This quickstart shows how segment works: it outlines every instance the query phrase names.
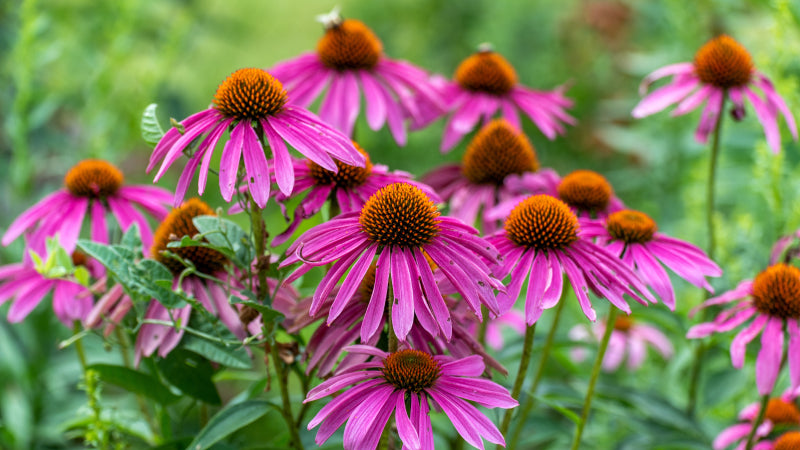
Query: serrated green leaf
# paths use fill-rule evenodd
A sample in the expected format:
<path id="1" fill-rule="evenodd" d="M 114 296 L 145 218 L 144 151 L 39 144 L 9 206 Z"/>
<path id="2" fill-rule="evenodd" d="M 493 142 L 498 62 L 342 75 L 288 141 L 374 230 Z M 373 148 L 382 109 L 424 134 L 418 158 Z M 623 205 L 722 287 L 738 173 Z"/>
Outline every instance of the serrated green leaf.
<path id="1" fill-rule="evenodd" d="M 202 247 L 211 249 L 222 253 L 226 258 L 231 259 L 236 258 L 235 253 L 228 247 L 222 247 L 210 244 L 209 242 L 194 239 L 188 236 L 183 236 L 180 241 L 173 241 L 168 243 L 167 247 L 170 248 L 197 247 Z"/>
<path id="2" fill-rule="evenodd" d="M 254 250 L 248 234 L 238 225 L 232 221 L 215 216 L 200 216 L 193 218 L 193 222 L 198 230 L 208 242 L 211 245 L 218 249 L 228 249 L 225 255 L 232 254 L 230 258 L 240 268 L 248 267 L 254 257 Z"/>
<path id="3" fill-rule="evenodd" d="M 210 340 L 191 334 L 187 333 L 184 337 L 181 344 L 184 348 L 207 358 L 208 359 L 232 368 L 248 369 L 252 366 L 252 362 L 247 352 L 243 346 L 238 344 L 232 344 L 228 345 L 224 343 Z M 219 323 L 215 324 L 192 319 L 192 326 L 193 328 L 207 335 L 217 337 L 221 340 L 230 342 L 237 341 L 236 336 L 223 325 Z"/>
<path id="4" fill-rule="evenodd" d="M 148 397 L 161 404 L 168 404 L 176 401 L 180 398 L 172 393 L 164 386 L 155 377 L 135 370 L 120 366 L 105 364 L 95 364 L 88 367 L 87 370 L 93 370 L 97 372 L 102 380 L 108 383 L 116 385 L 130 392 Z"/>
<path id="5" fill-rule="evenodd" d="M 213 405 L 221 405 L 221 400 L 215 384 L 212 380 L 214 369 L 208 361 L 189 351 L 181 349 L 174 349 L 168 356 L 157 363 L 160 371 L 167 381 L 187 395 Z"/>
<path id="6" fill-rule="evenodd" d="M 265 323 L 270 321 L 282 319 L 284 317 L 282 313 L 270 307 L 254 301 L 248 300 L 244 300 L 236 296 L 231 296 L 229 302 L 232 304 L 239 304 L 251 307 L 262 315 L 262 318 Z"/>
<path id="7" fill-rule="evenodd" d="M 82 251 L 99 262 L 124 285 L 130 285 L 130 271 L 133 263 L 133 259 L 127 259 L 120 254 L 115 247 L 110 246 L 86 240 L 78 240 L 77 247 Z"/>
<path id="8" fill-rule="evenodd" d="M 141 122 L 141 130 L 142 138 L 149 144 L 154 147 L 156 146 L 163 136 L 165 134 L 158 121 L 156 113 L 157 104 L 153 103 L 146 107 L 142 115 Z"/>
<path id="9" fill-rule="evenodd" d="M 136 252 L 141 251 L 142 247 L 141 234 L 139 229 L 138 224 L 134 223 L 127 230 L 122 237 L 120 244 L 121 245 Z"/>
<path id="10" fill-rule="evenodd" d="M 187 450 L 204 450 L 236 431 L 264 416 L 272 405 L 268 402 L 264 400 L 252 400 L 228 406 L 211 418 L 207 426 L 200 431 L 195 439 L 187 448 Z"/>
<path id="11" fill-rule="evenodd" d="M 173 309 L 182 307 L 186 305 L 188 299 L 185 295 L 176 292 L 172 290 L 174 280 L 174 276 L 171 271 L 158 261 L 150 259 L 144 259 L 135 266 L 136 282 L 134 288 L 139 292 L 155 299 L 165 307 L 169 309 Z"/>

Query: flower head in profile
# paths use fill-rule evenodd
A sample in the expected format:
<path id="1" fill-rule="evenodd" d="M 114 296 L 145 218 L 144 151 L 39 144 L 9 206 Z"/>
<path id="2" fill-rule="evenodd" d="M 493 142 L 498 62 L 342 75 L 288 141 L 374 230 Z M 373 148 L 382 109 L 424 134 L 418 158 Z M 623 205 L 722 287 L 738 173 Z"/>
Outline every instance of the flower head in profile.
<path id="1" fill-rule="evenodd" d="M 166 215 L 171 193 L 163 189 L 150 186 L 124 186 L 123 174 L 118 168 L 106 161 L 90 159 L 79 162 L 68 171 L 64 180 L 65 187 L 47 196 L 22 214 L 11 224 L 2 239 L 2 245 L 8 245 L 21 235 L 26 232 L 28 248 L 40 254 L 44 252 L 47 238 L 58 235 L 60 245 L 69 253 L 74 251 L 87 214 L 91 217 L 91 240 L 108 244 L 110 232 L 106 218 L 109 211 L 124 232 L 133 224 L 137 224 L 144 244 L 148 246 L 153 237 L 146 215 L 139 212 L 139 207 L 155 219 L 162 220 Z"/>
<path id="2" fill-rule="evenodd" d="M 246 332 L 240 319 L 238 311 L 229 304 L 227 291 L 219 284 L 194 275 L 180 276 L 186 267 L 183 262 L 164 253 L 168 250 L 182 259 L 191 262 L 198 272 L 211 275 L 224 281 L 233 281 L 225 269 L 228 260 L 222 253 L 206 247 L 194 246 L 167 249 L 168 242 L 179 240 L 184 236 L 194 236 L 199 233 L 192 221 L 193 217 L 215 215 L 212 209 L 199 199 L 192 198 L 179 207 L 172 210 L 156 231 L 150 256 L 164 265 L 174 274 L 173 289 L 179 288 L 188 295 L 194 297 L 204 309 L 203 313 L 217 317 L 237 337 L 244 340 Z M 177 346 L 184 334 L 184 328 L 189 322 L 193 308 L 192 304 L 170 310 L 160 303 L 157 299 L 152 299 L 145 313 L 145 319 L 176 322 L 181 326 L 171 326 L 149 323 L 142 324 L 138 334 L 135 347 L 137 364 L 142 357 L 147 357 L 158 351 L 159 356 L 164 357 Z"/>
<path id="3" fill-rule="evenodd" d="M 357 20 L 340 18 L 337 10 L 320 18 L 325 28 L 325 33 L 318 42 L 316 52 L 302 54 L 296 58 L 278 64 L 269 71 L 284 82 L 294 103 L 302 107 L 307 107 L 327 88 L 327 92 L 323 95 L 319 111 L 319 117 L 348 136 L 352 136 L 356 120 L 359 115 L 362 94 L 365 101 L 367 123 L 372 130 L 378 130 L 387 124 L 396 142 L 401 146 L 405 145 L 407 138 L 404 121 L 409 117 L 420 123 L 424 120 L 420 114 L 418 103 L 422 102 L 440 113 L 444 107 L 437 91 L 431 84 L 425 71 L 407 62 L 391 59 L 385 56 L 382 43 L 369 27 Z"/>
<path id="4" fill-rule="evenodd" d="M 797 390 L 786 390 L 781 396 L 770 398 L 761 424 L 756 431 L 755 439 L 766 439 L 774 430 L 800 428 L 800 410 L 796 405 Z M 733 444 L 737 444 L 735 448 L 744 450 L 748 436 L 758 415 L 760 407 L 760 403 L 752 403 L 744 408 L 739 414 L 740 422 L 721 431 L 713 441 L 713 450 L 722 450 Z M 761 440 L 756 448 L 772 449 L 781 447 L 775 447 L 773 442 Z M 800 439 L 794 439 L 795 447 L 784 447 L 790 449 L 797 448 L 796 444 L 800 444 Z M 788 437 L 783 439 L 788 442 Z M 782 437 L 777 438 L 778 442 Z"/>
<path id="5" fill-rule="evenodd" d="M 640 277 L 671 310 L 675 310 L 675 294 L 669 276 L 662 266 L 668 267 L 682 278 L 697 286 L 713 293 L 713 289 L 704 277 L 720 277 L 723 271 L 703 251 L 691 244 L 659 233 L 655 221 L 642 212 L 631 210 L 622 210 L 609 214 L 605 220 L 581 220 L 580 234 L 604 247 L 636 271 Z"/>
<path id="6" fill-rule="evenodd" d="M 67 327 L 72 327 L 75 321 L 82 321 L 86 318 L 94 303 L 94 297 L 89 289 L 75 281 L 61 278 L 52 278 L 40 273 L 31 263 L 15 263 L 0 267 L 0 305 L 11 300 L 7 318 L 10 323 L 21 322 L 35 309 L 48 294 L 52 293 L 52 307 L 57 318 Z M 79 252 L 73 252 L 72 259 L 74 267 L 85 267 L 92 273 L 92 266 L 88 262 L 86 256 Z"/>
<path id="7" fill-rule="evenodd" d="M 572 101 L 564 96 L 562 87 L 551 91 L 537 91 L 519 84 L 517 74 L 513 67 L 503 56 L 484 45 L 478 51 L 462 61 L 456 70 L 453 82 L 445 82 L 440 88 L 443 97 L 449 102 L 447 109 L 451 114 L 445 129 L 441 146 L 443 153 L 451 150 L 465 135 L 473 130 L 481 119 L 487 124 L 498 112 L 515 128 L 522 129 L 518 111 L 523 111 L 547 138 L 552 139 L 565 132 L 564 124 L 575 124 L 576 120 L 567 113 L 566 109 L 572 106 Z"/>
<path id="8" fill-rule="evenodd" d="M 631 370 L 635 370 L 642 366 L 645 359 L 648 345 L 652 347 L 664 358 L 668 359 L 672 357 L 674 350 L 670 340 L 658 328 L 624 316 L 618 316 L 614 322 L 607 350 L 603 358 L 602 365 L 603 370 L 609 372 L 615 371 L 621 366 L 627 354 L 627 367 Z M 584 324 L 578 324 L 569 331 L 569 338 L 574 341 L 585 342 L 599 342 L 605 332 L 606 322 L 597 322 L 590 327 Z M 574 347 L 571 352 L 571 357 L 577 362 L 583 361 L 587 355 L 586 348 Z"/>
<path id="9" fill-rule="evenodd" d="M 370 196 L 386 185 L 403 182 L 415 185 L 433 195 L 430 188 L 414 181 L 409 173 L 397 171 L 389 171 L 385 165 L 373 164 L 368 154 L 354 141 L 355 148 L 364 155 L 366 162 L 364 168 L 335 161 L 338 168 L 337 172 L 330 171 L 311 161 L 305 160 L 294 160 L 295 183 L 292 195 L 278 194 L 276 198 L 283 209 L 288 201 L 305 193 L 305 196 L 296 207 L 293 219 L 286 231 L 275 237 L 272 242 L 273 246 L 280 245 L 290 238 L 301 222 L 319 212 L 327 201 L 334 202 L 341 213 L 359 212 Z"/>
<path id="10" fill-rule="evenodd" d="M 498 227 L 498 220 L 489 216 L 489 212 L 499 203 L 506 201 L 515 196 L 517 190 L 508 188 L 506 183 L 511 177 L 526 175 L 537 179 L 541 186 L 557 183 L 558 175 L 550 169 L 539 170 L 539 164 L 533 147 L 526 136 L 504 119 L 494 119 L 478 132 L 469 145 L 460 164 L 449 164 L 435 170 L 424 177 L 423 181 L 433 187 L 450 206 L 450 214 L 468 224 L 474 224 L 480 214 L 483 234 L 492 234 Z"/>
<path id="11" fill-rule="evenodd" d="M 325 300 L 344 275 L 344 281 L 330 309 L 327 322 L 332 323 L 346 308 L 373 261 L 377 256 L 376 281 L 361 328 L 361 342 L 367 342 L 380 328 L 388 300 L 392 302 L 392 321 L 396 335 L 403 341 L 410 330 L 415 318 L 433 335 L 441 333 L 449 340 L 452 334 L 450 314 L 435 279 L 428 258 L 455 287 L 473 311 L 480 317 L 482 303 L 495 314 L 499 313 L 494 291 L 502 288 L 500 282 L 491 277 L 489 264 L 493 264 L 499 256 L 493 247 L 477 235 L 476 230 L 453 218 L 441 216 L 434 203 L 419 187 L 405 183 L 395 183 L 381 189 L 370 197 L 360 211 L 343 214 L 306 232 L 287 250 L 289 256 L 281 263 L 282 267 L 299 262 L 303 263 L 286 281 L 294 280 L 315 266 L 333 264 L 315 292 L 310 312 L 313 317 L 320 311 Z"/>
<path id="12" fill-rule="evenodd" d="M 648 304 L 640 296 L 656 301 L 635 274 L 615 256 L 579 234 L 579 223 L 577 217 L 563 201 L 545 194 L 530 196 L 518 204 L 511 212 L 503 229 L 487 239 L 503 256 L 501 268 L 494 274 L 502 279 L 511 274 L 511 280 L 506 291 L 498 294 L 498 301 L 503 311 L 510 309 L 519 297 L 523 283 L 528 279 L 525 307 L 526 322 L 531 325 L 537 321 L 544 309 L 549 309 L 558 304 L 563 288 L 562 274 L 566 273 L 585 315 L 592 321 L 596 320 L 596 314 L 587 295 L 589 289 L 601 297 L 608 299 L 613 305 L 629 314 L 631 309 L 623 297 L 626 293 L 641 304 Z"/>
<path id="13" fill-rule="evenodd" d="M 315 440 L 320 446 L 344 423 L 344 449 L 375 449 L 388 420 L 394 413 L 398 432 L 404 448 L 430 450 L 435 448 L 430 417 L 430 403 L 445 413 L 457 431 L 467 443 L 477 448 L 483 448 L 483 439 L 496 444 L 505 445 L 504 439 L 495 425 L 470 402 L 489 408 L 512 408 L 518 405 L 505 388 L 489 380 L 480 378 L 485 368 L 481 358 L 475 355 L 459 359 L 441 355 L 433 356 L 427 352 L 411 349 L 403 349 L 390 354 L 371 346 L 352 346 L 348 350 L 376 357 L 368 362 L 351 367 L 335 375 L 310 391 L 305 402 L 314 401 L 333 394 L 347 386 L 354 385 L 330 401 L 309 423 L 308 430 L 320 426 Z"/>
<path id="14" fill-rule="evenodd" d="M 180 128 L 172 127 L 162 138 L 151 154 L 148 173 L 162 161 L 153 181 L 158 181 L 166 171 L 194 142 L 198 143 L 179 179 L 174 199 L 175 206 L 180 205 L 199 165 L 198 193 L 202 194 L 205 190 L 210 163 L 215 149 L 226 130 L 230 129 L 230 136 L 224 146 L 220 160 L 219 179 L 220 192 L 226 201 L 230 201 L 236 191 L 240 162 L 243 158 L 246 183 L 250 194 L 258 206 L 263 208 L 269 197 L 273 177 L 282 193 L 289 195 L 294 185 L 294 174 L 291 157 L 287 148 L 287 143 L 312 161 L 334 172 L 338 169 L 333 158 L 352 165 L 364 166 L 364 159 L 347 137 L 306 110 L 294 104 L 278 79 L 262 69 L 246 68 L 233 72 L 218 87 L 211 107 L 190 116 L 180 123 Z M 268 163 L 264 145 L 268 145 L 274 158 L 272 168 Z"/>
<path id="15" fill-rule="evenodd" d="M 733 103 L 732 115 L 737 121 L 745 116 L 745 99 L 751 104 L 763 128 L 770 148 L 776 153 L 780 150 L 780 133 L 778 127 L 778 113 L 782 114 L 794 139 L 799 138 L 794 117 L 784 101 L 776 92 L 772 83 L 765 75 L 755 69 L 751 56 L 743 46 L 727 35 L 719 35 L 703 45 L 695 56 L 694 61 L 669 65 L 656 70 L 644 79 L 641 89 L 644 93 L 651 83 L 666 76 L 674 76 L 670 83 L 651 92 L 634 108 L 632 115 L 638 119 L 659 112 L 673 104 L 678 104 L 672 112 L 673 116 L 683 115 L 703 105 L 703 111 L 694 139 L 704 144 L 714 128 L 726 98 Z M 761 89 L 761 96 L 756 89 Z"/>
<path id="16" fill-rule="evenodd" d="M 687 332 L 687 338 L 702 338 L 713 333 L 726 332 L 737 328 L 750 321 L 734 338 L 731 345 L 731 356 L 733 367 L 742 368 L 747 344 L 761 334 L 761 345 L 756 364 L 756 380 L 759 393 L 765 395 L 771 392 L 781 369 L 785 336 L 785 329 L 788 334 L 788 362 L 791 386 L 796 389 L 800 384 L 800 329 L 797 324 L 800 317 L 800 269 L 783 263 L 779 263 L 769 267 L 757 275 L 754 279 L 741 282 L 736 288 L 721 295 L 707 300 L 702 306 L 722 305 L 735 302 L 733 306 L 720 312 L 713 321 L 696 325 Z"/>

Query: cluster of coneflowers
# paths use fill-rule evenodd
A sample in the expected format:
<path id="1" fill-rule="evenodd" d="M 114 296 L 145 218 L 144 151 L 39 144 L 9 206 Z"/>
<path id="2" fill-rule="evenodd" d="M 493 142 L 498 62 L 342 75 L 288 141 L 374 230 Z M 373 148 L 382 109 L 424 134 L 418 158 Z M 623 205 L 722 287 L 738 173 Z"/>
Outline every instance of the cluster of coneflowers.
<path id="1" fill-rule="evenodd" d="M 536 325 L 546 310 L 556 309 L 540 365 L 545 363 L 562 308 L 571 291 L 589 322 L 598 318 L 591 299 L 608 299 L 610 315 L 593 328 L 574 328 L 572 338 L 601 341 L 573 446 L 579 447 L 599 367 L 614 371 L 628 354 L 628 367 L 641 366 L 647 343 L 669 358 L 672 344 L 657 328 L 630 318 L 629 298 L 642 305 L 660 302 L 674 311 L 677 299 L 665 267 L 697 287 L 713 292 L 705 277 L 720 277 L 722 270 L 698 247 L 661 233 L 648 214 L 625 207 L 603 175 L 582 169 L 563 176 L 539 163 L 536 152 L 522 131 L 520 113 L 529 118 L 546 137 L 554 139 L 577 121 L 566 111 L 572 104 L 561 88 L 540 92 L 521 85 L 510 62 L 485 45 L 459 65 L 452 81 L 384 55 L 381 42 L 365 24 L 333 14 L 324 18 L 325 32 L 315 51 L 266 69 L 237 69 L 219 85 L 210 107 L 174 124 L 157 143 L 147 168 L 159 181 L 178 160 L 188 156 L 174 193 L 157 187 L 125 185 L 122 173 L 108 161 L 82 160 L 65 175 L 65 186 L 19 216 L 2 237 L 4 246 L 24 235 L 26 246 L 24 262 L 0 267 L 0 302 L 11 300 L 8 321 L 19 322 L 51 291 L 56 315 L 66 326 L 103 327 L 106 336 L 140 310 L 135 347 L 136 359 L 164 357 L 178 347 L 194 314 L 224 325 L 244 345 L 258 338 L 275 348 L 273 324 L 257 310 L 231 299 L 250 298 L 283 314 L 282 329 L 293 335 L 312 327 L 301 357 L 288 361 L 271 351 L 276 371 L 296 363 L 325 381 L 307 392 L 305 403 L 333 397 L 306 426 L 318 429 L 316 443 L 322 444 L 344 425 L 344 448 L 375 449 L 381 440 L 401 439 L 404 449 L 434 449 L 431 415 L 443 411 L 464 441 L 479 449 L 487 442 L 503 445 L 525 381 Z M 767 400 L 741 414 L 743 423 L 723 432 L 714 444 L 718 448 L 755 435 L 760 448 L 784 448 L 800 440 L 795 430 L 779 437 L 771 434 L 778 424 L 800 427 L 800 415 L 794 402 L 800 382 L 800 270 L 792 265 L 797 243 L 784 239 L 777 260 L 754 279 L 704 303 L 704 307 L 740 301 L 712 321 L 694 326 L 689 338 L 731 330 L 750 322 L 731 344 L 733 365 L 742 368 L 746 344 L 762 333 L 762 347 L 756 363 L 757 389 Z M 650 93 L 633 111 L 635 118 L 652 114 L 678 102 L 674 114 L 684 114 L 706 103 L 696 137 L 702 143 L 717 129 L 727 99 L 737 121 L 745 115 L 744 99 L 751 103 L 774 151 L 781 145 L 776 116 L 782 114 L 796 139 L 795 121 L 767 78 L 755 70 L 746 51 L 730 37 L 719 36 L 702 47 L 693 62 L 667 66 L 647 77 L 645 84 L 672 74 L 673 82 Z M 174 276 L 172 288 L 195 301 L 173 309 L 157 297 L 141 305 L 110 271 L 78 250 L 79 236 L 101 244 L 137 225 L 145 257 L 157 261 Z M 461 164 L 441 167 L 419 180 L 374 162 L 352 138 L 363 105 L 367 125 L 375 131 L 387 125 L 398 146 L 406 145 L 407 133 L 447 117 L 440 150 L 447 152 L 468 138 Z M 174 245 L 186 237 L 206 242 L 192 219 L 217 214 L 199 198 L 184 199 L 196 175 L 198 195 L 205 193 L 214 153 L 219 155 L 218 183 L 223 199 L 234 204 L 229 212 L 250 214 L 255 257 L 246 268 L 233 266 L 230 257 L 206 244 Z M 501 324 L 525 334 L 520 366 L 511 392 L 489 378 L 490 368 L 506 373 L 483 346 L 502 347 Z M 50 251 L 73 256 L 68 268 L 84 267 L 91 281 L 45 271 Z M 289 225 L 269 242 L 261 211 L 272 200 L 281 206 Z M 326 271 L 311 297 L 302 299 L 292 284 L 318 266 Z M 768 399 L 784 365 L 788 365 L 792 390 L 779 399 Z M 328 204 L 331 218 L 294 238 L 296 229 Z M 295 447 L 300 448 L 298 423 L 284 394 L 284 415 Z M 507 409 L 499 427 L 474 406 Z M 523 425 L 539 379 L 535 379 L 516 420 Z M 285 256 L 278 261 L 266 248 L 291 241 Z M 267 277 L 277 266 L 284 279 Z M 317 115 L 306 109 L 320 98 Z"/>

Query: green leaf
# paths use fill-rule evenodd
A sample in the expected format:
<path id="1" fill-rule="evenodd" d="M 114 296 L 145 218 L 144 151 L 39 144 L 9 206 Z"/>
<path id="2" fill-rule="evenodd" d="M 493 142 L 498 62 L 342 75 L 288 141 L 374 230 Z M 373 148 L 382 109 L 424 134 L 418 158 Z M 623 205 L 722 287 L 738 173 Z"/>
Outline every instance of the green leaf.
<path id="1" fill-rule="evenodd" d="M 193 239 L 192 237 L 187 236 L 183 236 L 180 241 L 172 241 L 168 243 L 167 247 L 170 248 L 197 247 L 202 247 L 212 249 L 221 253 L 228 259 L 232 259 L 236 258 L 236 255 L 230 247 L 222 247 L 213 245 L 205 241 Z"/>
<path id="2" fill-rule="evenodd" d="M 248 234 L 238 225 L 232 221 L 215 216 L 200 216 L 193 218 L 193 222 L 198 230 L 211 245 L 219 249 L 225 248 L 230 250 L 235 256 L 230 258 L 240 268 L 248 267 L 254 257 L 254 250 Z"/>
<path id="3" fill-rule="evenodd" d="M 74 276 L 76 280 L 83 286 L 88 287 L 90 282 L 90 274 L 87 268 L 83 266 L 77 266 L 74 272 Z"/>
<path id="4" fill-rule="evenodd" d="M 265 323 L 275 320 L 280 320 L 284 317 L 282 313 L 270 307 L 254 301 L 248 300 L 243 300 L 236 296 L 231 296 L 229 300 L 230 304 L 240 304 L 251 307 L 262 315 L 263 321 Z"/>
<path id="5" fill-rule="evenodd" d="M 165 358 L 158 362 L 158 368 L 167 381 L 187 395 L 213 405 L 221 405 L 221 400 L 215 384 L 211 381 L 215 371 L 208 361 L 189 351 L 181 349 L 175 349 Z"/>
<path id="6" fill-rule="evenodd" d="M 142 243 L 139 229 L 138 224 L 134 223 L 127 230 L 122 237 L 120 244 L 121 245 L 130 249 L 138 253 L 142 248 Z"/>
<path id="7" fill-rule="evenodd" d="M 158 121 L 156 114 L 157 104 L 153 103 L 146 107 L 142 115 L 141 122 L 141 130 L 142 138 L 149 144 L 154 147 L 156 146 L 163 136 L 165 134 Z"/>
<path id="8" fill-rule="evenodd" d="M 155 299 L 165 307 L 169 309 L 181 308 L 187 304 L 187 297 L 172 290 L 174 276 L 171 271 L 158 261 L 150 259 L 144 259 L 137 264 L 135 268 L 136 276 L 136 282 L 135 289 L 140 292 Z"/>
<path id="9" fill-rule="evenodd" d="M 108 383 L 116 385 L 130 392 L 148 397 L 161 404 L 168 404 L 176 401 L 180 398 L 172 393 L 164 386 L 155 377 L 135 370 L 120 366 L 105 364 L 94 364 L 86 369 L 94 370 L 99 374 L 101 379 Z"/>
<path id="10" fill-rule="evenodd" d="M 201 430 L 193 442 L 187 448 L 187 450 L 202 450 L 207 449 L 227 436 L 264 416 L 272 405 L 268 402 L 264 400 L 252 400 L 228 406 L 211 418 L 207 426 Z"/>
<path id="11" fill-rule="evenodd" d="M 110 246 L 86 240 L 78 240 L 77 247 L 82 251 L 99 262 L 124 285 L 130 285 L 131 272 L 131 267 L 133 263 L 133 259 L 128 259 L 126 254 L 125 257 L 117 251 L 119 246 Z"/>
<path id="12" fill-rule="evenodd" d="M 232 368 L 249 369 L 252 364 L 250 357 L 242 344 L 232 344 L 228 345 L 224 343 L 210 340 L 192 334 L 186 333 L 182 341 L 182 347 L 203 356 L 211 360 Z M 228 341 L 237 341 L 236 336 L 222 324 L 218 322 L 216 324 L 200 321 L 198 317 L 192 320 L 193 328 L 208 335 L 217 337 L 221 340 Z"/>

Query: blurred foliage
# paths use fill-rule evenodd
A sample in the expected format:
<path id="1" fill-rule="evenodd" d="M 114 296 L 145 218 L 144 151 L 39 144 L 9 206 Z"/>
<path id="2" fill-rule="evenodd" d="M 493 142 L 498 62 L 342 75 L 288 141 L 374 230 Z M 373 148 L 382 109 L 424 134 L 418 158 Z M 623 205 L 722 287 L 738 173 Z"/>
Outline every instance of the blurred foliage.
<path id="1" fill-rule="evenodd" d="M 692 140 L 699 112 L 673 119 L 666 112 L 634 122 L 629 113 L 639 98 L 637 87 L 644 75 L 666 64 L 691 60 L 698 47 L 717 32 L 730 33 L 750 50 L 760 71 L 770 76 L 796 115 L 800 110 L 800 4 L 791 0 L 701 0 L 693 2 L 588 0 L 538 1 L 445 0 L 257 2 L 209 0 L 166 0 L 161 2 L 68 0 L 60 1 L 15 0 L 0 3 L 0 145 L 1 228 L 43 195 L 59 187 L 66 169 L 85 157 L 104 157 L 118 164 L 131 182 L 149 183 L 143 171 L 151 149 L 140 137 L 140 114 L 149 103 L 158 103 L 161 116 L 180 119 L 207 106 L 220 80 L 239 67 L 264 67 L 313 49 L 322 29 L 312 18 L 340 3 L 344 16 L 362 19 L 382 38 L 387 56 L 406 60 L 446 76 L 480 43 L 489 42 L 515 66 L 522 84 L 541 90 L 566 85 L 580 123 L 556 141 L 548 141 L 528 122 L 526 128 L 543 164 L 564 173 L 588 167 L 606 174 L 625 203 L 652 216 L 665 233 L 703 246 L 708 149 Z M 702 294 L 675 279 L 679 292 L 678 315 L 659 307 L 637 309 L 635 314 L 664 328 L 673 339 L 678 355 L 667 363 L 652 357 L 642 370 L 603 376 L 584 448 L 707 448 L 715 433 L 735 420 L 731 413 L 756 399 L 753 369 L 732 370 L 727 354 L 729 337 L 716 338 L 703 373 L 699 421 L 682 415 L 692 347 L 683 337 L 691 322 L 685 313 L 700 301 Z M 774 157 L 765 145 L 763 133 L 751 110 L 742 122 L 724 121 L 718 186 L 718 261 L 727 273 L 713 285 L 723 291 L 765 266 L 772 241 L 800 226 L 799 144 L 790 142 L 784 126 L 784 152 Z M 0 448 L 65 448 L 82 446 L 66 429 L 93 414 L 78 384 L 80 370 L 72 348 L 58 350 L 57 343 L 70 335 L 43 306 L 21 324 L 0 324 Z M 538 408 L 526 425 L 527 448 L 564 447 L 574 424 L 559 409 L 580 407 L 590 363 L 574 364 L 566 356 L 566 329 L 584 319 L 574 302 L 539 394 L 552 408 Z M 397 149 L 386 129 L 374 134 L 361 121 L 357 136 L 374 160 L 419 175 L 444 162 L 458 159 L 466 143 L 444 157 L 438 151 L 443 121 L 410 136 L 407 148 Z M 188 399 L 179 415 L 156 407 L 154 422 L 171 424 L 170 448 L 184 448 L 199 429 L 196 417 L 204 409 Z M 263 442 L 268 435 L 278 448 L 288 440 L 277 412 L 270 411 L 215 448 L 235 448 L 245 442 Z M 224 405 L 233 399 L 250 406 L 263 388 L 245 374 L 226 369 L 215 375 Z M 110 411 L 99 423 L 116 433 L 137 405 L 107 400 L 114 387 L 106 386 L 89 397 Z M 91 335 L 87 342 L 91 363 L 119 362 Z M 514 372 L 521 347 L 520 339 L 511 339 L 499 357 Z M 284 229 L 279 212 L 271 206 L 267 223 L 272 235 Z M 18 261 L 22 247 L 19 241 L 0 253 L 3 263 Z M 448 423 L 434 422 L 443 438 L 454 434 Z M 174 188 L 177 168 L 159 184 Z M 209 201 L 222 206 L 218 193 L 208 192 Z M 305 431 L 303 440 L 312 445 L 313 434 Z"/>

